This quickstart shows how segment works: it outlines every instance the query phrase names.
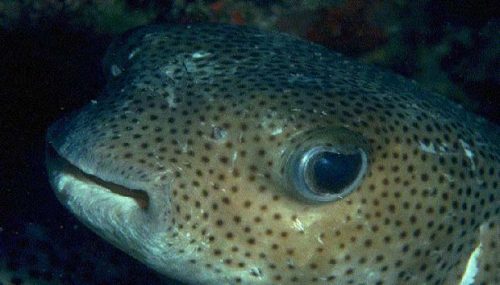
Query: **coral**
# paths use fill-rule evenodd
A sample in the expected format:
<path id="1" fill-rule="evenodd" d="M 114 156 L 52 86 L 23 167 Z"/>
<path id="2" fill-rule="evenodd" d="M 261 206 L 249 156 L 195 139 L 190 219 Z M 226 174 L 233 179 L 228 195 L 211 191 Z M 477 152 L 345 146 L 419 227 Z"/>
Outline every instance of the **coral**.
<path id="1" fill-rule="evenodd" d="M 82 24 L 87 26 L 92 25 L 97 32 L 117 34 L 121 33 L 131 28 L 149 23 L 157 16 L 155 10 L 150 7 L 145 7 L 147 8 L 131 10 L 124 1 L 96 1 L 95 5 L 91 6 L 86 6 L 79 11 L 81 17 L 76 17 L 76 23 L 81 22 Z"/>
<path id="2" fill-rule="evenodd" d="M 499 44 L 499 30 L 500 24 L 497 18 L 491 16 L 491 12 L 484 12 L 494 10 L 494 4 L 487 1 L 475 4 L 470 1 L 445 1 L 439 2 L 427 0 L 411 1 L 385 0 L 378 16 L 389 35 L 387 44 L 372 52 L 362 55 L 365 61 L 387 67 L 405 76 L 413 78 L 427 88 L 461 103 L 469 110 L 479 113 L 493 121 L 500 122 L 500 118 L 496 113 L 500 106 L 500 101 L 495 99 L 495 90 L 500 89 L 500 83 L 494 74 L 498 74 L 500 52 L 498 48 Z"/>
<path id="3" fill-rule="evenodd" d="M 150 22 L 156 17 L 160 10 L 155 10 L 153 3 L 146 5 L 142 2 L 143 8 L 133 10 L 127 1 L 115 0 L 91 1 L 93 0 L 65 0 L 61 1 L 49 0 L 44 1 L 28 0 L 18 1 L 0 0 L 0 24 L 3 29 L 13 29 L 20 26 L 30 25 L 35 26 L 49 22 L 63 22 L 67 25 L 89 27 L 99 33 L 108 33 L 115 34 L 123 32 L 133 27 L 146 24 Z"/>
<path id="4" fill-rule="evenodd" d="M 311 26 L 307 32 L 306 37 L 313 41 L 348 55 L 355 55 L 375 49 L 387 41 L 387 36 L 382 28 L 377 25 L 373 18 L 376 12 L 380 7 L 381 1 L 357 0 L 348 0 L 340 6 L 336 6 L 321 10 L 316 21 Z"/>

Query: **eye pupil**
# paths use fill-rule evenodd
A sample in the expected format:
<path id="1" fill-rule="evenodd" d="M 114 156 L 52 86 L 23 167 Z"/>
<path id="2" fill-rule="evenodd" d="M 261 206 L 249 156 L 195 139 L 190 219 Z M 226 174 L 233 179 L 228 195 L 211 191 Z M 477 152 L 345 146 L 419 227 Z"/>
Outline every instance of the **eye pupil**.
<path id="1" fill-rule="evenodd" d="M 359 174 L 362 163 L 362 158 L 359 153 L 349 154 L 342 154 L 331 152 L 325 152 L 318 153 L 313 160 L 310 168 L 309 179 L 317 193 L 326 194 L 340 194 L 356 179 Z"/>
<path id="2" fill-rule="evenodd" d="M 306 202 L 318 203 L 331 202 L 344 199 L 362 185 L 369 166 L 371 147 L 367 140 L 360 134 L 344 128 L 320 128 L 299 134 L 289 149 L 283 153 L 284 163 L 282 168 L 286 184 L 286 189 L 297 198 Z"/>

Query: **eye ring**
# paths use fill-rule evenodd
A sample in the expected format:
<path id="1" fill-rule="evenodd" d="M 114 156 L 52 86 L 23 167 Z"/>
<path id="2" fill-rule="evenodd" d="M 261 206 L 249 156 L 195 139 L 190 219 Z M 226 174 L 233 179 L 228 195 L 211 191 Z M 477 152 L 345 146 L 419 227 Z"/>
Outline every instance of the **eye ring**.
<path id="1" fill-rule="evenodd" d="M 289 155 L 285 165 L 285 176 L 288 182 L 288 187 L 289 191 L 300 199 L 314 203 L 331 202 L 339 200 L 345 197 L 358 188 L 362 181 L 367 171 L 369 162 L 369 149 L 360 136 L 347 130 L 341 129 L 341 133 L 337 130 L 333 135 L 324 135 L 324 131 L 319 137 L 313 136 L 306 136 L 305 141 L 300 142 Z M 339 139 L 339 135 L 342 138 L 357 138 L 357 140 L 349 140 Z"/>

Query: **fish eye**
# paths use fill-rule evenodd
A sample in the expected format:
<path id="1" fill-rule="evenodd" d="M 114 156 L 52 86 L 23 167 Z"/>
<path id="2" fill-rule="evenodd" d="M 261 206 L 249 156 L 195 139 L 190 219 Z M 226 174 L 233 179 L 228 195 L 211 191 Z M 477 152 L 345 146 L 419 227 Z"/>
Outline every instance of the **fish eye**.
<path id="1" fill-rule="evenodd" d="M 289 158 L 285 167 L 290 189 L 296 196 L 311 202 L 331 202 L 344 198 L 356 189 L 360 185 L 368 167 L 368 155 L 363 147 L 350 145 L 347 147 L 343 145 L 330 144 L 305 144 L 298 148 L 294 152 Z"/>

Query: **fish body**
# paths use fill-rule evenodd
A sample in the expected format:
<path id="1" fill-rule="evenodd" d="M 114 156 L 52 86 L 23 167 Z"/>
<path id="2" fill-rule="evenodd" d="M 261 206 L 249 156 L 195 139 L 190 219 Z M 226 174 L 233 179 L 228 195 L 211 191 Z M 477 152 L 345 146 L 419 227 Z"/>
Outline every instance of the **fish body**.
<path id="1" fill-rule="evenodd" d="M 454 103 L 421 89 L 414 83 L 399 76 L 358 63 L 326 49 L 285 34 L 264 32 L 252 28 L 207 24 L 187 26 L 148 26 L 128 33 L 112 44 L 104 61 L 108 84 L 100 97 L 77 112 L 55 123 L 49 130 L 47 138 L 47 164 L 51 183 L 59 200 L 85 224 L 108 241 L 161 273 L 191 284 L 482 284 L 498 283 L 497 240 L 500 205 L 498 197 L 499 165 L 498 128 L 468 113 Z"/>

